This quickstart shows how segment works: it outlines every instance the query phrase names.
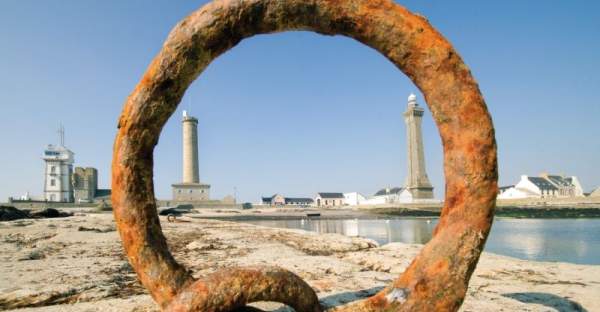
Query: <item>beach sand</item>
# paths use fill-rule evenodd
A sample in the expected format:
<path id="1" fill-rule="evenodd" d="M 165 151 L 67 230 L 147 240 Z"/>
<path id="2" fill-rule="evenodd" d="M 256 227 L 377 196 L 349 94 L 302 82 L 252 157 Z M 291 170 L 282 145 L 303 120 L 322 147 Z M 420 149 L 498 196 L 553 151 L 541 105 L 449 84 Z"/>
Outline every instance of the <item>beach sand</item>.
<path id="1" fill-rule="evenodd" d="M 157 307 L 139 282 L 124 256 L 120 240 L 111 213 L 79 213 L 74 217 L 51 219 L 30 219 L 0 223 L 0 309 L 23 309 L 20 311 L 158 311 Z M 398 243 L 393 243 L 379 247 L 374 241 L 335 234 L 318 234 L 299 230 L 266 228 L 242 223 L 184 217 L 178 218 L 191 222 L 169 223 L 161 216 L 163 229 L 175 258 L 194 272 L 196 276 L 202 276 L 224 267 L 258 265 L 278 265 L 294 272 L 304 279 L 314 288 L 325 307 L 331 307 L 369 296 L 391 281 L 402 272 L 422 246 Z M 488 253 L 484 253 L 471 281 L 467 297 L 460 311 L 600 311 L 600 266 L 582 265 L 563 263 L 526 261 Z M 280 311 L 288 311 L 277 304 L 259 302 L 258 307 Z"/>

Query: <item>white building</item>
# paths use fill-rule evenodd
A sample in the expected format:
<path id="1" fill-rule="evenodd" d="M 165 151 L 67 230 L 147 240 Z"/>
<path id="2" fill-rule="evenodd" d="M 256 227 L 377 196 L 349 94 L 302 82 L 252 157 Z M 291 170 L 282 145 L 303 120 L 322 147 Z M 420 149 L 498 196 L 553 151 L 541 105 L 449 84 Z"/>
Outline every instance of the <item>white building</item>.
<path id="1" fill-rule="evenodd" d="M 395 203 L 399 201 L 400 193 L 405 189 L 401 187 L 395 187 L 389 188 L 384 188 L 379 190 L 371 197 L 366 201 L 366 204 L 375 205 L 380 204 L 384 204 Z"/>
<path id="2" fill-rule="evenodd" d="M 357 192 L 352 192 L 348 193 L 343 193 L 345 205 L 354 206 L 362 204 L 366 201 L 366 198 L 361 194 Z"/>
<path id="3" fill-rule="evenodd" d="M 43 158 L 45 162 L 45 175 L 44 198 L 46 201 L 55 202 L 73 202 L 73 195 L 72 178 L 74 158 L 74 153 L 62 145 L 60 146 L 48 145 L 44 152 Z"/>
<path id="4" fill-rule="evenodd" d="M 390 204 L 395 203 L 409 203 L 418 202 L 426 199 L 417 199 L 413 198 L 413 194 L 406 188 L 400 187 L 393 187 L 391 188 L 387 187 L 379 190 L 371 197 L 365 200 L 363 204 L 370 205 Z"/>
<path id="5" fill-rule="evenodd" d="M 309 206 L 313 204 L 313 198 L 290 197 L 286 197 L 280 194 L 275 194 L 269 197 L 261 197 L 261 205 L 274 206 L 294 205 L 299 206 Z"/>
<path id="6" fill-rule="evenodd" d="M 579 181 L 575 176 L 568 177 L 557 175 L 542 174 L 538 177 L 531 177 L 523 174 L 520 181 L 516 185 L 507 187 L 500 188 L 498 199 L 511 199 L 534 198 L 555 198 L 578 197 L 583 196 L 583 190 Z"/>

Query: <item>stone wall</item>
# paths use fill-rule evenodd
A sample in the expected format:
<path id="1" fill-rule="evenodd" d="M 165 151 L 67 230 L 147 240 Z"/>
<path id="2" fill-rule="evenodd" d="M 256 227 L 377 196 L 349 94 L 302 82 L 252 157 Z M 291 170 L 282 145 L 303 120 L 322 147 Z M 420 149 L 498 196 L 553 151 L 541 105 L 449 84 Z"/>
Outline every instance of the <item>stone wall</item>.
<path id="1" fill-rule="evenodd" d="M 583 207 L 600 206 L 600 197 L 571 197 L 567 198 L 537 198 L 515 199 L 497 199 L 497 206 L 502 207 L 506 206 L 529 207 L 572 207 L 574 208 L 579 207 Z"/>
<path id="2" fill-rule="evenodd" d="M 1 205 L 12 206 L 19 209 L 33 209 L 56 208 L 68 208 L 89 207 L 97 207 L 97 203 L 83 203 L 79 204 L 75 203 L 46 202 L 42 201 L 19 201 L 15 202 L 9 202 Z"/>
<path id="3" fill-rule="evenodd" d="M 193 201 L 185 201 L 163 200 L 156 200 L 157 207 L 174 207 L 178 205 L 191 205 L 192 207 L 201 209 L 204 208 L 210 209 L 211 208 L 242 209 L 241 204 L 236 204 L 224 202 L 220 200 Z"/>

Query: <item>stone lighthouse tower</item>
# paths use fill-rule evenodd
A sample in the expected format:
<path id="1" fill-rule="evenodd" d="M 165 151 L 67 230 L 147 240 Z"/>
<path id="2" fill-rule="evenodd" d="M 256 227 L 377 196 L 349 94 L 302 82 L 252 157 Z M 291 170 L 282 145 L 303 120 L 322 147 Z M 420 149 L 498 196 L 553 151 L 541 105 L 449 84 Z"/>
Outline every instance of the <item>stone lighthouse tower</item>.
<path id="1" fill-rule="evenodd" d="M 199 174 L 198 149 L 197 127 L 198 123 L 197 118 L 188 115 L 184 110 L 182 123 L 183 133 L 182 135 L 183 139 L 183 183 L 200 183 Z"/>
<path id="2" fill-rule="evenodd" d="M 407 111 L 403 113 L 407 129 L 408 172 L 405 185 L 405 189 L 412 195 L 412 199 L 433 199 L 433 188 L 427 176 L 425 162 L 421 123 L 424 112 L 423 108 L 419 107 L 414 94 L 410 94 L 408 98 L 408 104 Z"/>
<path id="3" fill-rule="evenodd" d="M 182 119 L 183 137 L 183 178 L 182 183 L 173 184 L 173 200 L 180 202 L 189 202 L 204 201 L 209 199 L 209 195 L 210 185 L 201 183 L 199 176 L 198 142 L 197 131 L 198 119 L 189 115 L 184 110 Z"/>

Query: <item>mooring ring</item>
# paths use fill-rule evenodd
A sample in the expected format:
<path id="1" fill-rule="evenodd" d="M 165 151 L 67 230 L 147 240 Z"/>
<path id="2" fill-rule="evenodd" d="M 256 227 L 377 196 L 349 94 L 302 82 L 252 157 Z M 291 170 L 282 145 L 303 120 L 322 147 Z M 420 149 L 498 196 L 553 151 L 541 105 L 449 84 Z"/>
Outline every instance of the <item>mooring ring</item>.
<path id="1" fill-rule="evenodd" d="M 392 309 L 406 311 L 456 311 L 463 301 L 470 277 L 477 263 L 492 223 L 497 191 L 497 165 L 496 146 L 492 121 L 477 84 L 470 71 L 448 41 L 424 19 L 389 0 L 217 0 L 206 5 L 181 21 L 172 31 L 163 46 L 124 105 L 114 146 L 112 169 L 112 201 L 115 219 L 128 258 L 142 283 L 162 309 L 177 311 L 230 311 L 256 300 L 279 301 L 294 307 L 298 311 L 317 311 L 321 309 L 314 291 L 303 281 L 291 272 L 276 268 L 251 268 L 220 271 L 204 279 L 195 280 L 185 268 L 175 261 L 168 249 L 157 214 L 153 184 L 153 152 L 163 126 L 176 109 L 187 88 L 214 59 L 244 39 L 254 35 L 294 30 L 307 30 L 326 35 L 345 35 L 377 50 L 409 77 L 424 95 L 442 138 L 446 183 L 444 208 L 433 236 L 406 270 L 393 283 L 371 298 L 336 309 L 340 311 L 379 311 Z M 228 287 L 219 280 L 242 287 Z"/>

